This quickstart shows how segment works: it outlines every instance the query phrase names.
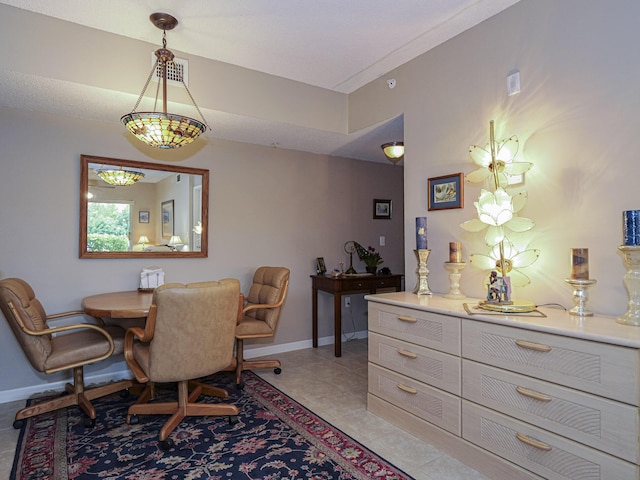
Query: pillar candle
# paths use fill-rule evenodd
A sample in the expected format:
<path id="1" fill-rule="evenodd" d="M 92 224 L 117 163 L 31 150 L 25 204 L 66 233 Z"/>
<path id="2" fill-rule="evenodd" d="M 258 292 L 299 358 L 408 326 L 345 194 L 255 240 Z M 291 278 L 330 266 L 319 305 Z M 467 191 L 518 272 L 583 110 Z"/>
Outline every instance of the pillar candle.
<path id="1" fill-rule="evenodd" d="M 623 239 L 624 245 L 631 246 L 636 246 L 640 245 L 640 210 L 631 210 L 627 211 L 623 211 Z"/>
<path id="2" fill-rule="evenodd" d="M 461 242 L 449 242 L 449 263 L 462 263 L 462 247 Z"/>
<path id="3" fill-rule="evenodd" d="M 416 217 L 416 245 L 418 250 L 424 250 L 428 249 L 427 238 L 427 217 Z"/>
<path id="4" fill-rule="evenodd" d="M 589 279 L 588 254 L 588 248 L 571 248 L 571 273 L 570 278 L 573 279 L 585 280 Z"/>

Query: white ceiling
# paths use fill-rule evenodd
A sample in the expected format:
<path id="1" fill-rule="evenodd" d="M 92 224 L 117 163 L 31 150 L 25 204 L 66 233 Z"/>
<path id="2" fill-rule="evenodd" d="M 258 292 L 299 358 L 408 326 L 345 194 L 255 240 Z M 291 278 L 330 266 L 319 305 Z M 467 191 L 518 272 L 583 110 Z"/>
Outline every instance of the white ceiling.
<path id="1" fill-rule="evenodd" d="M 161 40 L 158 30 L 148 19 L 152 12 L 165 12 L 175 16 L 181 23 L 167 36 L 170 49 L 220 61 L 344 93 L 349 93 L 514 4 L 519 0 L 308 0 L 65 0 L 0 0 L 1 3 L 86 26 L 156 44 Z M 276 138 L 279 147 L 377 161 L 385 161 L 379 146 L 385 142 L 403 138 L 402 117 L 358 134 L 343 135 L 267 124 L 234 116 L 206 112 L 206 118 L 213 128 L 213 137 L 272 146 Z M 16 78 L 14 93 L 0 92 L 2 104 L 20 108 L 20 86 L 25 79 Z M 53 110 L 52 95 L 46 95 L 47 111 Z M 90 112 L 74 111 L 73 115 L 90 117 Z M 69 110 L 68 102 L 61 101 L 59 106 Z M 11 85 L 11 78 L 4 78 L 4 85 Z M 78 102 L 80 111 L 84 103 Z"/>

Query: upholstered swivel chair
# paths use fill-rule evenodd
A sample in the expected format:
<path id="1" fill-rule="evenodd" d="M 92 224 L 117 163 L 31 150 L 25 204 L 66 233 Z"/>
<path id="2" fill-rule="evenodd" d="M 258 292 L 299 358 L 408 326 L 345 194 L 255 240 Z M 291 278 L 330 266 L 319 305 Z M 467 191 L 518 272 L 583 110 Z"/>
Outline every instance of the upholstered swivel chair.
<path id="1" fill-rule="evenodd" d="M 203 393 L 225 398 L 229 395 L 224 389 L 189 382 L 225 369 L 233 359 L 234 336 L 238 315 L 240 291 L 239 281 L 235 279 L 225 279 L 220 281 L 202 282 L 187 284 L 166 284 L 156 289 L 145 328 L 136 327 L 128 329 L 125 338 L 125 360 L 138 381 L 147 385 L 137 402 L 128 409 L 127 423 L 135 423 L 137 415 L 154 414 L 172 415 L 159 432 L 159 446 L 165 451 L 175 446 L 170 434 L 186 416 L 229 416 L 230 420 L 239 413 L 235 405 L 220 403 L 212 404 L 196 403 L 197 398 Z M 155 395 L 155 383 L 178 382 L 178 400 L 170 402 L 149 402 Z"/>
<path id="2" fill-rule="evenodd" d="M 32 367 L 37 371 L 49 374 L 66 370 L 73 370 L 73 384 L 66 384 L 67 394 L 22 409 L 15 414 L 14 428 L 20 428 L 26 418 L 77 404 L 89 417 L 85 422 L 85 426 L 94 426 L 97 411 L 89 401 L 131 387 L 133 382 L 128 380 L 121 381 L 90 389 L 85 389 L 83 366 L 103 360 L 114 354 L 123 353 L 124 332 L 120 327 L 99 325 L 92 323 L 76 323 L 53 327 L 48 324 L 48 320 L 83 315 L 82 311 L 73 311 L 48 316 L 29 283 L 17 278 L 8 278 L 0 281 L 0 308 Z"/>
<path id="3" fill-rule="evenodd" d="M 243 388 L 241 377 L 242 371 L 263 368 L 273 368 L 276 374 L 281 373 L 281 364 L 279 360 L 247 360 L 243 359 L 244 339 L 250 339 L 274 337 L 281 312 L 288 289 L 290 270 L 284 267 L 275 267 L 263 266 L 258 268 L 254 274 L 252 284 L 245 298 L 246 303 L 243 308 L 241 317 L 236 328 L 236 355 L 235 359 L 236 381 L 237 388 Z"/>

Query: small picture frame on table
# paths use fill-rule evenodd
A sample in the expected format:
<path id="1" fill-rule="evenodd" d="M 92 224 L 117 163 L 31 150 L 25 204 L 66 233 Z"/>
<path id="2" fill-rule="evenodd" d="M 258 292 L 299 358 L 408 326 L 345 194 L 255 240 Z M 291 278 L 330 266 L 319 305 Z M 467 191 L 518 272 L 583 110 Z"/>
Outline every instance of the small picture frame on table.
<path id="1" fill-rule="evenodd" d="M 391 219 L 392 211 L 392 200 L 386 199 L 373 199 L 373 219 Z"/>
<path id="2" fill-rule="evenodd" d="M 327 272 L 325 262 L 323 257 L 317 257 L 316 260 L 316 270 L 318 275 L 323 275 Z"/>
<path id="3" fill-rule="evenodd" d="M 464 208 L 464 182 L 463 173 L 454 174 L 430 178 L 428 180 L 428 211 L 437 210 Z"/>
<path id="4" fill-rule="evenodd" d="M 139 223 L 149 223 L 149 219 L 150 217 L 149 211 L 139 211 Z"/>

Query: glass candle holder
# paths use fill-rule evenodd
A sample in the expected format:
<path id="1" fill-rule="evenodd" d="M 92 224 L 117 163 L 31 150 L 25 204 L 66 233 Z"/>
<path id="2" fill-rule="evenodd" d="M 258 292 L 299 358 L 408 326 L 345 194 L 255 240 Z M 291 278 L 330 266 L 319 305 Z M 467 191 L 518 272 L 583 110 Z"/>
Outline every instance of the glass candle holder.
<path id="1" fill-rule="evenodd" d="M 569 310 L 569 315 L 582 316 L 591 316 L 594 314 L 587 309 L 588 293 L 588 288 L 598 282 L 593 279 L 578 279 L 570 278 L 564 281 L 573 287 L 573 298 L 575 306 Z"/>
<path id="2" fill-rule="evenodd" d="M 459 283 L 461 276 L 461 271 L 465 268 L 466 264 L 465 262 L 445 262 L 444 265 L 445 269 L 449 272 L 450 291 L 443 297 L 451 299 L 463 299 L 467 297 L 461 292 Z"/>
<path id="3" fill-rule="evenodd" d="M 429 288 L 428 283 L 428 277 L 429 271 L 427 267 L 427 261 L 431 250 L 427 249 L 420 249 L 414 250 L 418 263 L 418 267 L 416 271 L 417 277 L 417 283 L 415 288 L 412 292 L 418 295 L 431 295 L 432 293 Z"/>
<path id="4" fill-rule="evenodd" d="M 618 248 L 623 257 L 624 264 L 627 269 L 627 271 L 623 278 L 629 297 L 628 310 L 625 314 L 616 319 L 617 323 L 635 326 L 640 326 L 640 246 L 633 246 L 623 245 Z"/>

